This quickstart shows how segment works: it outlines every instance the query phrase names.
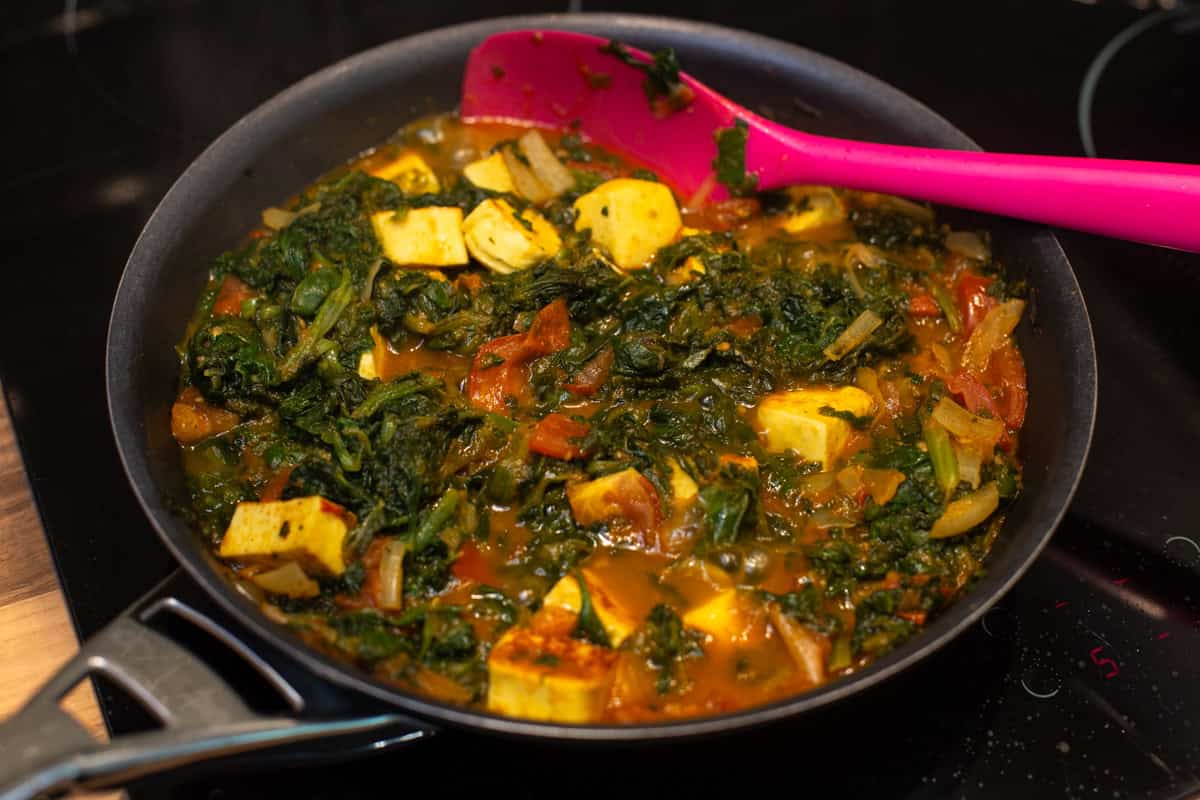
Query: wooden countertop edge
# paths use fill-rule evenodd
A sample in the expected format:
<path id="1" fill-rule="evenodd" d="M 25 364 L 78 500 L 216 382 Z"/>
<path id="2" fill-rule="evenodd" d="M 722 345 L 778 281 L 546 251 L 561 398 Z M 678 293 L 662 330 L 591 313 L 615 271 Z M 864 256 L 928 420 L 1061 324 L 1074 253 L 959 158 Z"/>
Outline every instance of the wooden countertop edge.
<path id="1" fill-rule="evenodd" d="M 0 400 L 0 719 L 4 719 L 19 709 L 50 676 L 78 650 L 78 642 L 34 503 L 6 404 Z M 84 681 L 64 698 L 62 705 L 98 739 L 107 740 L 107 731 L 90 681 Z M 113 800 L 125 796 L 120 791 L 90 796 Z"/>

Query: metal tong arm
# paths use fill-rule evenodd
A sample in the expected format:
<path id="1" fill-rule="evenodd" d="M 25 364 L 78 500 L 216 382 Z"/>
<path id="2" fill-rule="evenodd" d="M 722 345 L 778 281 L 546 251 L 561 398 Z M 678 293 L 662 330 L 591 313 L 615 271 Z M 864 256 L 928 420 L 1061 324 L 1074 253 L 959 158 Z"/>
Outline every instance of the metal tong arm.
<path id="1" fill-rule="evenodd" d="M 169 596 L 138 612 L 137 604 L 93 637 L 14 716 L 0 724 L 0 800 L 23 800 L 41 795 L 110 788 L 144 775 L 170 770 L 195 762 L 314 739 L 378 733 L 390 745 L 424 738 L 432 732 L 428 727 L 395 713 L 308 721 L 300 717 L 305 708 L 304 698 L 275 669 L 220 624 L 181 601 Z M 146 622 L 160 613 L 173 613 L 203 628 L 241 656 L 278 691 L 295 716 L 264 716 L 252 711 L 212 668 L 172 639 L 148 627 Z M 97 740 L 60 706 L 61 699 L 85 677 L 101 674 L 122 688 L 162 724 L 158 729 L 119 736 L 107 743 Z"/>

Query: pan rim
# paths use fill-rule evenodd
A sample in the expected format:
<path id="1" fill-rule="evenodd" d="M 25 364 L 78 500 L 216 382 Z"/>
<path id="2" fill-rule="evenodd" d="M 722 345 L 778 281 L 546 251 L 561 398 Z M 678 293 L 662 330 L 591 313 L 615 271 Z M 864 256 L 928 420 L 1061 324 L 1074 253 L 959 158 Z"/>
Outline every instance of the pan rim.
<path id="1" fill-rule="evenodd" d="M 182 537 L 159 517 L 163 512 L 144 454 L 145 432 L 129 414 L 118 413 L 133 403 L 126 376 L 117 370 L 127 348 L 122 348 L 124 311 L 137 295 L 138 281 L 153 270 L 169 249 L 161 244 L 163 223 L 189 202 L 193 186 L 227 159 L 242 138 L 290 126 L 286 111 L 302 101 L 309 103 L 331 94 L 356 73 L 377 72 L 400 53 L 431 49 L 466 38 L 478 39 L 501 30 L 525 27 L 622 30 L 640 35 L 662 32 L 692 35 L 706 44 L 725 41 L 764 61 L 801 62 L 833 78 L 851 82 L 885 101 L 903 105 L 948 146 L 978 150 L 978 145 L 933 110 L 877 78 L 806 48 L 731 27 L 651 15 L 587 13 L 505 16 L 459 24 L 398 39 L 348 57 L 297 82 L 249 112 L 211 143 L 186 169 L 156 207 L 132 249 L 114 299 L 106 345 L 106 389 L 110 421 L 122 467 L 147 519 L 174 557 L 224 611 L 322 680 L 360 693 L 426 720 L 481 731 L 539 739 L 614 741 L 685 738 L 755 726 L 823 707 L 864 691 L 904 671 L 953 640 L 1004 596 L 1034 561 L 1065 514 L 1082 475 L 1094 431 L 1097 397 L 1097 365 L 1090 318 L 1074 272 L 1055 237 L 1046 229 L 1031 233 L 1041 261 L 1061 260 L 1065 290 L 1078 299 L 1079 318 L 1060 322 L 1076 325 L 1073 357 L 1084 372 L 1075 388 L 1082 425 L 1073 425 L 1067 434 L 1063 455 L 1045 492 L 1058 498 L 1051 513 L 1012 557 L 1016 568 L 991 573 L 918 635 L 858 673 L 801 695 L 730 713 L 676 721 L 623 725 L 575 725 L 528 721 L 445 704 L 409 694 L 372 677 L 352 665 L 317 652 L 268 618 L 209 565 L 194 534 Z"/>

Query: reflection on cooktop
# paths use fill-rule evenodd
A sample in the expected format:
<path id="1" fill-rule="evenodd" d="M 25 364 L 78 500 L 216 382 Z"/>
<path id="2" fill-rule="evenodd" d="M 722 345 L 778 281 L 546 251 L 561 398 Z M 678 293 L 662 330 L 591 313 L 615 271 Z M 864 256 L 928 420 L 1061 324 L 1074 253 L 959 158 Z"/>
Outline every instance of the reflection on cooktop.
<path id="1" fill-rule="evenodd" d="M 1200 8 L 1185 6 L 1177 8 L 1173 7 L 1138 18 L 1108 41 L 1093 58 L 1080 88 L 1078 100 L 1078 125 L 1083 151 L 1092 156 L 1190 162 L 1200 161 L 1200 141 L 1195 132 L 1200 129 L 1200 88 L 1195 77 L 1200 74 Z M 1152 142 L 1134 132 L 1140 130 L 1155 132 Z"/>

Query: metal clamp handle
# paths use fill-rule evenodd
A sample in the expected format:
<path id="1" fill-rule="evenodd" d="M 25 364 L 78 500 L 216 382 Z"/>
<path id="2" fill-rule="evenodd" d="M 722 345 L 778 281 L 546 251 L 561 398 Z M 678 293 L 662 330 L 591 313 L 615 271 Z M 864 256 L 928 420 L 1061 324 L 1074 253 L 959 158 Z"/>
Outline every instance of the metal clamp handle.
<path id="1" fill-rule="evenodd" d="M 369 736 L 374 750 L 419 740 L 433 733 L 432 727 L 393 713 L 304 720 L 305 699 L 279 672 L 215 620 L 173 596 L 143 606 L 139 602 L 92 638 L 18 712 L 0 726 L 0 800 L 25 800 L 39 795 L 111 788 L 144 775 L 175 769 L 195 762 L 320 738 Z M 294 716 L 264 716 L 252 711 L 226 682 L 200 659 L 167 636 L 147 626 L 146 622 L 167 612 L 188 620 L 234 650 L 277 690 Z M 96 740 L 60 706 L 60 700 L 84 678 L 96 674 L 105 676 L 135 698 L 163 727 L 117 737 L 107 743 Z"/>

